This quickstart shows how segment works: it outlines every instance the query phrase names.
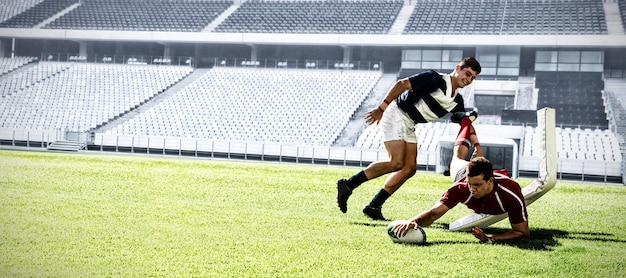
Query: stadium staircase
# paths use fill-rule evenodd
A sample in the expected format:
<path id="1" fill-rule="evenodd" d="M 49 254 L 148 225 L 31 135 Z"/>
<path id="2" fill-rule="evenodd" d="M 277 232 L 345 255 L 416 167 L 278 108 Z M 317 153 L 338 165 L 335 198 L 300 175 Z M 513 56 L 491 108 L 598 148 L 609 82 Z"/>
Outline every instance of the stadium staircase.
<path id="1" fill-rule="evenodd" d="M 76 141 L 59 140 L 52 143 L 47 147 L 48 150 L 69 151 L 78 151 L 84 149 L 87 143 Z"/>
<path id="2" fill-rule="evenodd" d="M 54 21 L 67 13 L 80 6 L 82 4 L 78 3 L 75 3 L 61 11 L 55 15 L 51 17 L 50 17 L 38 24 L 33 27 L 33 28 L 37 29 L 41 28 L 46 25 Z"/>
<path id="3" fill-rule="evenodd" d="M 341 134 L 332 146 L 339 147 L 352 147 L 360 135 L 366 127 L 364 116 L 366 112 L 371 110 L 378 105 L 386 94 L 388 90 L 396 80 L 396 74 L 383 74 L 376 85 L 372 90 L 372 91 L 355 112 Z"/>
<path id="4" fill-rule="evenodd" d="M 16 58 L 0 58 L 0 63 L 4 63 L 0 69 L 0 78 L 5 78 L 9 75 L 23 70 L 28 66 L 32 66 L 37 64 L 37 59 L 33 58 L 21 57 Z"/>
<path id="5" fill-rule="evenodd" d="M 119 125 L 135 117 L 141 113 L 153 107 L 166 100 L 180 90 L 193 83 L 199 78 L 211 70 L 207 68 L 200 68 L 202 69 L 197 69 L 187 76 L 182 80 L 163 92 L 157 95 L 142 105 L 120 117 L 106 123 L 94 130 L 94 133 L 98 133 L 113 129 Z"/>
<path id="6" fill-rule="evenodd" d="M 237 4 L 234 4 L 227 9 L 220 15 L 217 17 L 208 25 L 201 31 L 203 32 L 211 32 L 235 11 L 241 6 Z"/>
<path id="7" fill-rule="evenodd" d="M 605 17 L 607 28 L 608 34 L 613 35 L 621 35 L 625 34 L 625 32 L 620 13 L 618 3 L 614 2 L 604 1 L 604 7 Z"/>
<path id="8" fill-rule="evenodd" d="M 615 132 L 617 136 L 622 156 L 622 171 L 624 184 L 626 184 L 626 108 L 625 110 L 626 102 L 626 80 L 622 78 L 605 78 L 605 85 L 604 96 L 609 118 L 609 129 Z"/>
<path id="9" fill-rule="evenodd" d="M 0 95 L 4 98 L 19 92 L 27 88 L 51 78 L 56 75 L 69 69 L 69 66 L 62 66 L 43 73 L 44 74 L 34 79 L 28 79 L 27 76 L 33 76 L 33 73 L 38 71 L 36 67 L 41 67 L 37 60 L 33 60 L 7 73 L 0 76 L 0 86 L 1 90 Z M 16 83 L 11 81 L 24 78 L 22 82 L 16 85 Z"/>
<path id="10" fill-rule="evenodd" d="M 406 0 L 405 3 L 402 8 L 399 12 L 393 24 L 390 28 L 390 30 L 388 34 L 393 35 L 395 35 L 402 34 L 406 25 L 410 18 L 414 8 L 415 8 L 415 4 L 406 4 Z M 413 3 L 413 0 L 408 2 Z"/>

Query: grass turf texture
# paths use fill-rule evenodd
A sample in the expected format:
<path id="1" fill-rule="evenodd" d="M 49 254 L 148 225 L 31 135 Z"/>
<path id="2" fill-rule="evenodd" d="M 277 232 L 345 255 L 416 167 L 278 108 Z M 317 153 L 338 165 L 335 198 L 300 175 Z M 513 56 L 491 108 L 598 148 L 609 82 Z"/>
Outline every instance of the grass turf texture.
<path id="1" fill-rule="evenodd" d="M 618 277 L 626 273 L 626 187 L 558 182 L 556 188 L 528 207 L 532 239 L 490 245 L 480 244 L 471 234 L 447 231 L 447 224 L 470 213 L 464 206 L 458 206 L 426 230 L 428 242 L 425 246 L 394 244 L 386 234 L 386 222 L 370 220 L 359 211 L 380 188 L 383 178 L 368 182 L 355 191 L 348 203 L 348 214 L 342 214 L 336 206 L 336 179 L 354 174 L 358 169 L 350 168 L 154 157 L 0 151 L 0 277 L 45 276 L 256 276 L 270 277 L 319 276 L 363 277 L 368 276 L 479 277 Z M 389 200 L 382 211 L 391 219 L 406 219 L 431 206 L 450 184 L 447 177 L 428 173 L 419 173 Z M 501 232 L 510 227 L 506 220 L 488 228 L 487 232 Z M 521 179 L 520 184 L 524 186 L 532 181 Z"/>

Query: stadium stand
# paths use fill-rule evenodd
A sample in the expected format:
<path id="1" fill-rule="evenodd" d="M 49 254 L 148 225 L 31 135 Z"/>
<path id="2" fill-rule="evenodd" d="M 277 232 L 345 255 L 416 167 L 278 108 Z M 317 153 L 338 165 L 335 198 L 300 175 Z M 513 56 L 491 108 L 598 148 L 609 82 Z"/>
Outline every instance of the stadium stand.
<path id="1" fill-rule="evenodd" d="M 1 119 L 0 127 L 5 128 L 45 130 L 59 130 L 84 131 L 92 129 L 131 110 L 150 99 L 187 75 L 193 69 L 182 66 L 169 66 L 102 64 L 51 62 L 40 62 L 34 70 L 39 73 L 35 76 L 27 74 L 14 77 L 17 81 L 25 79 L 34 83 L 18 92 L 2 98 L 0 103 Z"/>
<path id="2" fill-rule="evenodd" d="M 536 114 L 536 110 L 519 110 L 507 109 L 502 111 L 501 118 L 501 124 L 518 124 L 535 123 L 537 120 Z"/>
<path id="3" fill-rule="evenodd" d="M 618 140 L 614 133 L 610 132 L 610 130 L 594 129 L 566 128 L 561 128 L 557 127 L 557 157 L 564 159 L 572 159 L 617 162 L 621 162 L 622 158 Z M 534 137 L 536 131 L 534 127 L 527 126 L 525 136 L 525 144 L 522 152 L 524 156 L 536 156 Z"/>
<path id="4" fill-rule="evenodd" d="M 405 34 L 507 34 L 534 34 L 538 35 L 547 34 L 608 34 L 602 1 L 576 0 L 547 1 L 537 0 L 502 1 L 498 0 L 452 0 L 448 1 L 430 0 L 415 0 L 415 8 L 404 30 Z"/>
<path id="5" fill-rule="evenodd" d="M 350 66 L 352 62 L 335 64 L 336 70 L 321 70 L 321 63 L 306 66 L 307 70 L 291 69 L 286 62 L 278 62 L 275 69 L 268 69 L 262 57 L 245 57 L 240 68 L 193 69 L 189 67 L 164 66 L 172 60 L 155 56 L 145 59 L 119 55 L 124 61 L 101 56 L 100 50 L 81 46 L 81 54 L 70 53 L 66 62 L 39 62 L 33 57 L 0 58 L 0 141 L 9 138 L 15 141 L 16 133 L 32 130 L 42 143 L 68 135 L 46 133 L 51 130 L 91 131 L 90 136 L 106 134 L 107 138 L 143 136 L 157 140 L 197 138 L 208 142 L 213 140 L 229 143 L 270 142 L 275 145 L 332 147 L 350 120 L 363 120 L 355 112 L 367 97 L 382 73 L 356 70 Z M 331 34 L 390 34 L 390 28 L 405 27 L 403 34 L 525 35 L 607 35 L 607 18 L 618 24 L 617 15 L 604 11 L 603 0 L 410 0 L 152 0 L 0 0 L 0 28 L 34 28 L 129 31 Z M 531 59 L 519 66 L 533 88 L 533 94 L 515 95 L 515 110 L 503 110 L 500 120 L 522 130 L 514 139 L 520 140 L 520 170 L 531 172 L 537 167 L 534 145 L 536 108 L 547 106 L 557 108 L 557 118 L 559 173 L 622 176 L 626 168 L 618 169 L 624 158 L 624 88 L 623 66 L 611 61 L 624 58 L 620 54 L 609 50 L 604 51 L 604 70 L 616 68 L 620 86 L 607 94 L 609 79 L 603 79 L 602 73 L 574 72 L 534 72 Z M 451 130 L 445 121 L 421 125 L 417 130 L 420 154 L 418 164 L 433 165 L 424 159 L 437 148 L 441 136 Z M 376 126 L 360 127 L 347 147 L 385 152 Z M 626 29 L 626 0 L 616 0 L 621 20 Z M 528 58 L 539 48 L 522 46 L 521 58 Z M 414 6 L 406 26 L 398 14 Z M 43 51 L 57 51 L 53 43 L 47 43 Z M 172 47 L 175 56 L 189 49 Z M 102 60 L 110 65 L 84 63 Z M 475 49 L 468 47 L 462 51 L 471 55 Z M 267 51 L 260 51 L 252 56 L 267 56 Z M 9 41 L 4 40 L 5 56 Z M 397 77 L 403 77 L 405 73 L 402 68 Z M 509 80 L 516 83 L 518 76 L 513 76 Z M 151 62 L 165 65 L 144 65 Z M 165 92 L 176 84 L 177 89 Z M 353 57 L 368 53 L 354 53 Z M 122 62 L 128 65 L 112 65 Z"/>
<path id="6" fill-rule="evenodd" d="M 10 0 L 0 0 L 0 22 L 4 21 L 16 15 L 37 4 L 43 0 L 24 0 L 20 1 Z"/>
<path id="7" fill-rule="evenodd" d="M 557 137 L 556 143 L 557 147 L 557 156 L 559 163 L 559 172 L 564 173 L 583 173 L 601 175 L 619 176 L 621 171 L 622 154 L 620 149 L 618 137 L 609 130 L 596 129 L 566 128 L 556 127 Z M 537 156 L 536 143 L 536 129 L 530 126 L 526 126 L 525 131 L 520 170 L 529 170 L 523 165 L 522 161 L 528 161 L 525 158 Z"/>
<path id="8" fill-rule="evenodd" d="M 220 140 L 243 141 L 277 142 L 318 146 L 331 146 L 348 122 L 351 116 L 375 85 L 382 74 L 378 71 L 355 71 L 272 69 L 260 69 L 217 67 L 209 71 L 200 78 L 164 101 L 113 129 L 106 132 L 110 133 L 201 138 Z"/>
<path id="9" fill-rule="evenodd" d="M 388 32 L 392 25 L 403 4 L 403 0 L 384 0 L 380 1 L 368 0 L 351 1 L 345 0 L 328 1 L 318 0 L 294 1 L 281 1 L 247 0 L 241 6 L 216 28 L 214 32 L 257 33 L 300 33 L 315 34 L 319 33 L 326 34 L 332 33 L 361 34 L 384 34 Z"/>
<path id="10" fill-rule="evenodd" d="M 99 30 L 142 31 L 166 31 L 199 32 L 219 15 L 232 5 L 234 1 L 222 0 L 115 0 L 81 0 L 81 5 L 44 27 L 50 29 L 76 29 Z"/>
<path id="11" fill-rule="evenodd" d="M 34 57 L 16 57 L 12 58 L 0 57 L 0 77 L 13 71 L 32 62 L 38 60 Z M 4 90 L 3 93 L 4 95 Z"/>
<path id="12" fill-rule="evenodd" d="M 576 126 L 596 126 L 602 128 L 608 128 L 608 122 L 603 100 L 602 95 L 602 90 L 604 90 L 604 82 L 602 77 L 602 73 L 584 72 L 536 72 L 536 79 L 535 86 L 539 89 L 538 96 L 538 107 L 543 107 L 547 106 L 556 108 L 557 119 L 556 119 L 558 125 Z"/>
<path id="13" fill-rule="evenodd" d="M 20 92 L 23 90 L 57 74 L 69 68 L 70 64 L 60 63 L 56 63 L 52 64 L 35 64 L 32 66 L 25 66 L 9 75 L 0 78 L 0 88 L 3 92 L 1 94 L 3 98 Z"/>
<path id="14" fill-rule="evenodd" d="M 1 23 L 0 22 L 0 27 L 19 28 L 31 28 L 63 10 L 71 5 L 79 2 L 79 0 L 43 0 L 35 5 Z"/>

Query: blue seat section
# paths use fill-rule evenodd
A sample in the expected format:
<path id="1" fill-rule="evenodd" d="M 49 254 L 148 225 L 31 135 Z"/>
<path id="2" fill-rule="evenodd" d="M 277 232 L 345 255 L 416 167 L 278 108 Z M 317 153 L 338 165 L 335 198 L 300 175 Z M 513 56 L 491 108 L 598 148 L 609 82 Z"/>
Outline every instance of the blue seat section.
<path id="1" fill-rule="evenodd" d="M 608 122 L 602 97 L 602 90 L 604 90 L 604 81 L 602 77 L 602 73 L 588 72 L 536 72 L 536 76 L 535 87 L 539 89 L 537 107 L 554 107 L 556 110 L 556 124 L 570 126 L 596 126 L 602 128 L 608 128 Z"/>
<path id="2" fill-rule="evenodd" d="M 451 0 L 447 1 L 433 0 L 413 0 L 416 1 L 414 10 L 404 30 L 404 34 L 463 34 L 467 35 L 486 34 L 505 34 L 509 35 L 524 34 L 540 35 L 545 34 L 608 34 L 602 0 L 565 0 L 555 1 L 533 0 L 502 1 L 498 0 Z"/>
<path id="3" fill-rule="evenodd" d="M 47 25 L 43 28 L 56 29 L 116 30 L 121 31 L 162 31 L 199 32 L 234 3 L 228 0 L 118 0 L 81 0 L 80 6 Z"/>
<path id="4" fill-rule="evenodd" d="M 0 23 L 0 27 L 9 28 L 31 28 L 76 3 L 80 0 L 45 0 L 8 19 Z"/>
<path id="5" fill-rule="evenodd" d="M 19 1 L 11 0 L 0 0 L 0 22 L 2 22 L 20 13 L 21 13 L 39 3 L 43 0 L 23 0 Z"/>
<path id="6" fill-rule="evenodd" d="M 217 32 L 269 33 L 287 33 L 328 34 L 332 33 L 347 34 L 384 34 L 389 31 L 403 5 L 403 0 L 364 0 L 352 1 L 344 0 L 324 1 L 320 0 L 302 1 L 270 1 L 250 0 L 245 2 L 214 30 Z"/>

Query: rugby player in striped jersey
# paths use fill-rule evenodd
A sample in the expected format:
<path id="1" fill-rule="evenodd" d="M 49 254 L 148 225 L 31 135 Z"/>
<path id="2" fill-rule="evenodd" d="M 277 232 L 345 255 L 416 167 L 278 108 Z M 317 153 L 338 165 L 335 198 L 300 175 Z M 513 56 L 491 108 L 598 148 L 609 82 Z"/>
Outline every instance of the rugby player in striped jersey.
<path id="1" fill-rule="evenodd" d="M 390 88 L 379 106 L 365 114 L 365 120 L 367 124 L 377 123 L 383 134 L 383 143 L 388 154 L 388 159 L 374 162 L 349 178 L 337 180 L 337 200 L 339 208 L 344 214 L 347 210 L 347 202 L 349 197 L 356 188 L 366 181 L 388 174 L 383 186 L 368 204 L 362 209 L 363 213 L 375 220 L 387 220 L 382 213 L 382 206 L 391 195 L 395 192 L 411 177 L 416 173 L 418 144 L 415 129 L 421 123 L 433 122 L 450 113 L 465 113 L 464 99 L 456 90 L 469 86 L 481 71 L 481 67 L 478 61 L 472 57 L 465 57 L 455 67 L 454 71 L 449 74 L 439 73 L 431 70 L 422 72 L 399 80 Z"/>

